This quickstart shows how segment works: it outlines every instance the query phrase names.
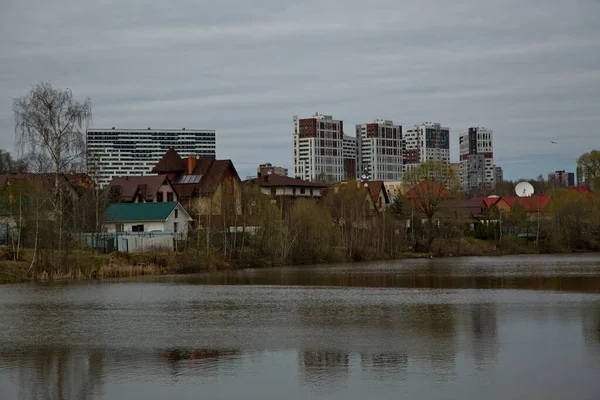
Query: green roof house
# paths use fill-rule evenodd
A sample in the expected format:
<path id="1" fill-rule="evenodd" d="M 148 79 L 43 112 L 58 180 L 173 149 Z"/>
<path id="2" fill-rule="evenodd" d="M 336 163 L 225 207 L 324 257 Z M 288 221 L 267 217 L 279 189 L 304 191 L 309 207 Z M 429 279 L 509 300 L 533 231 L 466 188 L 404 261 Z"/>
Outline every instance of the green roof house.
<path id="1" fill-rule="evenodd" d="M 169 202 L 155 203 L 119 203 L 111 204 L 105 211 L 103 229 L 106 232 L 168 232 L 179 235 L 182 239 L 187 237 L 189 223 L 192 219 L 179 202 Z"/>

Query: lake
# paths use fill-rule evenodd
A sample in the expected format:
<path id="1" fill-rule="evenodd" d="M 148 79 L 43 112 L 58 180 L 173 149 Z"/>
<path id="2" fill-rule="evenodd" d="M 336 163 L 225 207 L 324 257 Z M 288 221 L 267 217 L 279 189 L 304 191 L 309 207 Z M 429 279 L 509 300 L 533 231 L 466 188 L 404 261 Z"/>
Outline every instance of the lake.
<path id="1" fill-rule="evenodd" d="M 377 399 L 600 399 L 600 254 L 578 255 L 427 259 L 260 269 L 179 276 L 147 277 L 123 280 L 79 283 L 0 285 L 0 399 Z"/>

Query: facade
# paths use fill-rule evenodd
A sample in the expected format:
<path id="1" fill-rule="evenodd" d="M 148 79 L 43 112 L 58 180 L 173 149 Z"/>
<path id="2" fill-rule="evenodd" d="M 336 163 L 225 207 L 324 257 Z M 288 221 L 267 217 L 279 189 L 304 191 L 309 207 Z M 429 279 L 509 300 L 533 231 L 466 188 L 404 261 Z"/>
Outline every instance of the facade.
<path id="1" fill-rule="evenodd" d="M 358 158 L 357 154 L 358 154 L 357 138 L 346 135 L 344 135 L 343 140 L 343 153 L 344 176 L 345 180 L 356 179 L 359 173 L 358 168 L 357 162 Z"/>
<path id="2" fill-rule="evenodd" d="M 170 202 L 179 202 L 179 197 L 174 187 L 166 175 L 156 175 L 152 176 L 124 176 L 113 178 L 109 183 L 109 187 L 113 195 L 118 196 L 121 202 L 129 203 Z"/>
<path id="3" fill-rule="evenodd" d="M 260 192 L 272 199 L 276 199 L 280 197 L 301 198 L 320 198 L 324 190 L 328 188 L 327 184 L 305 181 L 297 178 L 293 178 L 274 174 L 270 174 L 246 181 L 244 182 L 250 185 L 256 185 L 260 188 Z"/>
<path id="4" fill-rule="evenodd" d="M 344 170 L 343 143 L 343 121 L 334 119 L 330 116 L 317 113 L 311 118 L 300 119 L 294 116 L 294 131 L 293 135 L 294 149 L 294 177 L 301 179 L 311 181 L 338 182 L 343 180 L 346 174 Z"/>
<path id="5" fill-rule="evenodd" d="M 460 184 L 463 191 L 487 189 L 494 189 L 496 180 L 493 158 L 493 135 L 492 131 L 481 127 L 473 127 L 468 129 L 468 132 L 461 135 L 459 139 L 460 161 L 461 166 L 460 171 Z"/>
<path id="6" fill-rule="evenodd" d="M 504 181 L 503 169 L 500 166 L 494 165 L 495 177 L 496 184 L 501 183 Z"/>
<path id="7" fill-rule="evenodd" d="M 403 172 L 402 141 L 402 126 L 393 124 L 392 120 L 383 120 L 379 119 L 372 123 L 368 123 L 356 125 L 356 138 L 358 147 L 357 151 L 358 161 L 357 160 L 359 176 L 364 174 L 373 180 L 394 181 L 402 180 Z"/>
<path id="8" fill-rule="evenodd" d="M 571 187 L 575 186 L 575 175 L 574 173 L 563 171 L 555 171 L 548 174 L 548 182 L 551 187 Z"/>
<path id="9" fill-rule="evenodd" d="M 394 201 L 397 197 L 401 197 L 405 193 L 406 189 L 407 191 L 406 184 L 401 181 L 384 181 L 384 185 L 387 192 L 389 196 L 390 201 Z"/>
<path id="10" fill-rule="evenodd" d="M 264 175 L 270 174 L 274 174 L 282 176 L 287 176 L 288 174 L 288 169 L 286 168 L 273 166 L 271 163 L 263 163 L 265 164 L 260 164 L 258 168 L 257 169 L 257 176 L 260 177 Z"/>
<path id="11" fill-rule="evenodd" d="M 179 235 L 182 238 L 187 237 L 189 222 L 193 220 L 183 207 L 178 202 L 166 202 L 162 203 L 118 203 L 110 204 L 105 213 L 103 227 L 105 232 L 113 233 L 130 232 L 167 232 Z"/>
<path id="12" fill-rule="evenodd" d="M 409 169 L 419 166 L 419 164 L 430 161 L 444 163 L 450 163 L 450 131 L 448 127 L 442 127 L 440 123 L 425 122 L 421 124 L 407 127 L 403 140 L 403 149 L 404 173 Z"/>
<path id="13" fill-rule="evenodd" d="M 588 170 L 584 166 L 578 165 L 576 169 L 577 179 L 577 185 L 580 186 L 588 186 L 592 187 L 593 183 L 589 178 Z"/>
<path id="14" fill-rule="evenodd" d="M 86 133 L 87 157 L 87 164 L 88 172 L 100 187 L 106 187 L 112 178 L 125 175 L 149 175 L 154 167 L 169 148 L 173 147 L 185 157 L 192 156 L 216 157 L 216 139 L 214 130 L 206 130 L 144 129 L 140 130 L 132 129 L 113 129 L 88 129 Z"/>

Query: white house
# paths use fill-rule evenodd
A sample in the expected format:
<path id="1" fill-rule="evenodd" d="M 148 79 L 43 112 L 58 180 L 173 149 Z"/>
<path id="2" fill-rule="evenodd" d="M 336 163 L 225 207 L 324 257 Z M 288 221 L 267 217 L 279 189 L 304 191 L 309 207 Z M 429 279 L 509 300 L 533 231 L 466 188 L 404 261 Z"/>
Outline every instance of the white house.
<path id="1" fill-rule="evenodd" d="M 164 202 L 162 203 L 118 203 L 112 204 L 106 209 L 103 227 L 105 232 L 160 232 L 171 233 L 179 238 L 183 239 L 187 238 L 189 223 L 192 219 L 179 202 Z"/>

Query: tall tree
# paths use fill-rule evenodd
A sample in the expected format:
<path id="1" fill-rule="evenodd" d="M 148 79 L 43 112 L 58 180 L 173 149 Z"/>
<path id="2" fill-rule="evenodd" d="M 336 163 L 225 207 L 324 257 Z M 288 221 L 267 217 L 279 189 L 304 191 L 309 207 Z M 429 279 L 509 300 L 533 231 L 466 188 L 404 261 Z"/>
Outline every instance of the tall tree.
<path id="1" fill-rule="evenodd" d="M 419 165 L 418 167 L 408 170 L 404 176 L 404 180 L 409 189 L 405 195 L 409 203 L 417 213 L 423 213 L 427 220 L 427 243 L 429 247 L 433 241 L 434 237 L 433 231 L 434 229 L 433 219 L 440 210 L 444 202 L 450 198 L 460 190 L 458 181 L 454 173 L 449 164 L 429 161 Z"/>
<path id="2" fill-rule="evenodd" d="M 597 183 L 600 184 L 600 164 L 600 150 L 591 150 L 590 152 L 582 154 L 577 161 L 577 170 L 578 182 L 579 184 L 584 183 L 594 188 Z"/>
<path id="3" fill-rule="evenodd" d="M 15 120 L 15 130 L 17 142 L 21 150 L 30 153 L 33 158 L 42 159 L 47 157 L 52 164 L 52 171 L 55 175 L 54 199 L 55 206 L 59 203 L 60 195 L 60 186 L 59 175 L 84 156 L 85 145 L 83 131 L 88 125 L 91 120 L 91 101 L 88 97 L 82 102 L 76 101 L 70 88 L 63 90 L 54 88 L 51 83 L 43 82 L 36 85 L 25 95 L 13 100 L 13 108 Z"/>
<path id="4" fill-rule="evenodd" d="M 28 168 L 29 168 L 27 160 L 23 158 L 14 159 L 9 151 L 0 149 L 0 174 L 17 173 L 22 173 L 27 172 Z"/>

